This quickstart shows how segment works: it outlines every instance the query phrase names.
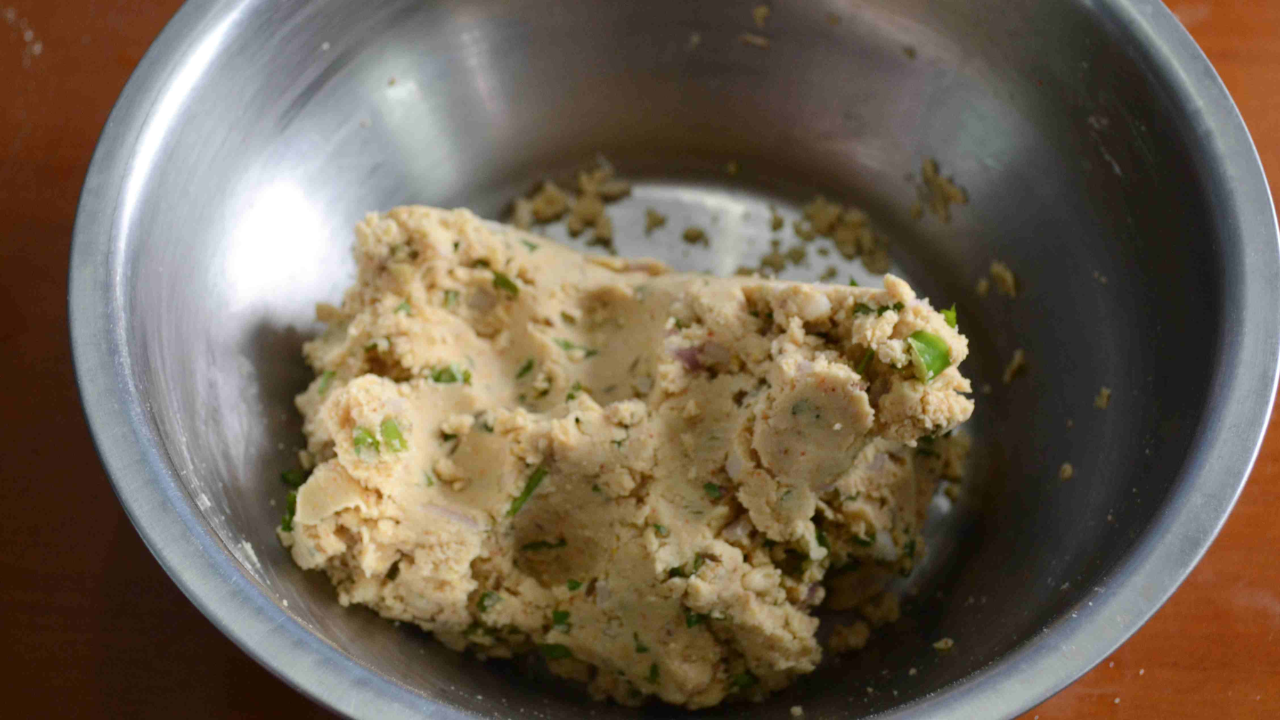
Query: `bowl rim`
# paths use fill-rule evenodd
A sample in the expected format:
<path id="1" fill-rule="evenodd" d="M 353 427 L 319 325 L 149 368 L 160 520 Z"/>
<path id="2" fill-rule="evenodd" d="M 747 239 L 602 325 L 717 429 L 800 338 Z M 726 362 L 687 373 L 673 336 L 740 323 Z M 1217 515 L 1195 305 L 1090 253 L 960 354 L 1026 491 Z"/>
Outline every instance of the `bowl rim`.
<path id="1" fill-rule="evenodd" d="M 294 688 L 340 713 L 366 718 L 476 717 L 462 708 L 429 698 L 381 675 L 311 632 L 250 576 L 206 523 L 170 463 L 133 375 L 126 334 L 127 279 L 121 260 L 127 247 L 132 209 L 188 92 L 257 0 L 188 0 L 152 44 L 121 93 L 102 132 L 85 179 L 75 220 L 69 275 L 69 323 L 77 383 L 94 442 L 117 495 L 144 542 L 177 585 L 212 623 L 251 657 Z M 1227 240 L 1223 251 L 1239 253 L 1235 291 L 1228 293 L 1224 313 L 1241 320 L 1222 337 L 1205 416 L 1194 443 L 1203 451 L 1188 459 L 1167 502 L 1126 556 L 1093 589 L 1093 594 L 999 660 L 938 691 L 877 715 L 882 718 L 929 717 L 943 718 L 1012 717 L 1058 692 L 1107 656 L 1143 624 L 1178 587 L 1215 538 L 1243 487 L 1261 444 L 1275 395 L 1280 349 L 1280 235 L 1266 178 L 1245 124 L 1216 72 L 1189 34 L 1159 0 L 1095 0 L 1090 9 L 1124 36 L 1185 112 L 1196 135 L 1217 222 Z"/>

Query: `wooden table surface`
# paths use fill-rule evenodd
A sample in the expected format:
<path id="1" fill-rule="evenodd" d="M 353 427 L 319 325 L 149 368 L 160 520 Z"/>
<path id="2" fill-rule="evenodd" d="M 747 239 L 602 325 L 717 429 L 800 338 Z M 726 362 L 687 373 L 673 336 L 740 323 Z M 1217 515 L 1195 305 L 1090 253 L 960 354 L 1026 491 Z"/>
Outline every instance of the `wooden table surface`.
<path id="1" fill-rule="evenodd" d="M 328 717 L 327 713 L 281 683 L 232 645 L 188 602 L 149 554 L 120 508 L 93 448 L 79 405 L 69 353 L 66 311 L 68 252 L 77 197 L 98 133 L 129 74 L 180 0 L 0 0 L 0 223 L 3 245 L 0 375 L 10 388 L 0 406 L 4 476 L 0 483 L 0 661 L 8 717 Z M 1122 648 L 1079 681 L 1027 714 L 1026 718 L 1280 718 L 1280 434 L 1275 418 L 1251 479 L 1220 537 L 1174 597 Z M 1280 0 L 1170 0 L 1170 5 L 1209 55 L 1240 107 L 1274 182 L 1280 182 Z"/>

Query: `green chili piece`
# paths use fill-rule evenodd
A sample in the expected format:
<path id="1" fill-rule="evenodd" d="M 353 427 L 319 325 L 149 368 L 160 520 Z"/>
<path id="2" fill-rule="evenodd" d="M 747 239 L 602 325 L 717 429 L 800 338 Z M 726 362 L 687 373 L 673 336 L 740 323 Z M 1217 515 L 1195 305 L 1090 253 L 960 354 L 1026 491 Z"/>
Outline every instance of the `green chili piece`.
<path id="1" fill-rule="evenodd" d="M 906 339 L 912 350 L 912 361 L 916 376 L 920 380 L 926 382 L 931 380 L 951 365 L 950 349 L 946 342 L 934 334 L 922 330 L 913 333 Z"/>
<path id="2" fill-rule="evenodd" d="M 407 449 L 407 441 L 402 434 L 398 425 L 394 419 L 387 418 L 382 421 L 380 427 L 381 435 L 387 449 L 393 452 L 401 452 Z"/>
<path id="3" fill-rule="evenodd" d="M 293 530 L 293 521 L 296 514 L 297 496 L 297 491 L 290 491 L 286 497 L 286 506 L 282 517 L 281 528 L 283 531 L 290 532 Z"/>
<path id="4" fill-rule="evenodd" d="M 957 328 L 957 322 L 958 324 L 956 304 L 954 304 L 948 309 L 942 310 L 941 312 L 947 325 L 953 328 Z"/>
<path id="5" fill-rule="evenodd" d="M 364 450 L 371 450 L 375 452 L 379 451 L 380 444 L 376 437 L 368 430 L 362 427 L 356 427 L 353 432 L 353 446 L 357 452 Z"/>

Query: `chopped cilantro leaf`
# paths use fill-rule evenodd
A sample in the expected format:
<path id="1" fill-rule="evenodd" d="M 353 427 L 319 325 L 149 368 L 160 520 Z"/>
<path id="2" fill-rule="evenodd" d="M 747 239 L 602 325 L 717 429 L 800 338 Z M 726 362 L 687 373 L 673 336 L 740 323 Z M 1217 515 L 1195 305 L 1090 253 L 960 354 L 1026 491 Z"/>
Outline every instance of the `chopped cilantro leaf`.
<path id="1" fill-rule="evenodd" d="M 562 536 L 555 544 L 544 540 L 527 543 L 521 546 L 521 551 L 538 551 L 556 549 L 566 547 L 567 541 Z"/>
<path id="2" fill-rule="evenodd" d="M 849 286 L 857 287 L 859 286 L 855 279 L 851 277 L 849 281 Z"/>
<path id="3" fill-rule="evenodd" d="M 859 302 L 854 305 L 853 312 L 856 314 L 870 314 L 875 312 L 875 309 L 864 303 Z"/>
<path id="4" fill-rule="evenodd" d="M 486 612 L 491 609 L 502 600 L 501 596 L 497 593 L 492 591 L 487 591 L 482 594 L 477 603 L 477 606 L 480 612 Z"/>
<path id="5" fill-rule="evenodd" d="M 704 623 L 708 615 L 695 613 L 685 606 L 684 610 L 686 626 L 688 628 L 692 628 Z"/>
<path id="6" fill-rule="evenodd" d="M 658 537 L 664 538 L 668 537 L 670 533 L 669 529 L 665 526 L 660 524 L 656 524 L 652 527 L 654 527 L 655 532 Z"/>
<path id="7" fill-rule="evenodd" d="M 577 345 L 566 339 L 560 338 L 556 338 L 552 340 L 558 346 L 567 352 L 571 352 L 574 350 L 582 350 L 584 353 L 584 358 L 588 358 L 598 354 L 598 350 Z"/>
<path id="8" fill-rule="evenodd" d="M 874 350 L 868 349 L 862 360 L 860 362 L 857 368 L 858 375 L 866 376 L 865 375 L 871 361 L 874 356 Z"/>
<path id="9" fill-rule="evenodd" d="M 402 313 L 406 315 L 412 315 L 412 309 L 409 301 L 407 300 L 398 305 L 395 311 L 397 313 Z"/>
<path id="10" fill-rule="evenodd" d="M 583 583 L 577 580 L 570 579 L 566 583 L 567 589 L 571 592 L 576 591 L 582 587 Z"/>
<path id="11" fill-rule="evenodd" d="M 562 632 L 568 632 L 570 628 L 569 623 L 570 615 L 569 611 L 557 610 L 552 612 L 552 624 L 554 628 L 558 629 Z"/>
<path id="12" fill-rule="evenodd" d="M 650 667 L 647 678 L 650 683 L 657 683 L 659 678 L 659 668 L 656 662 L 653 662 Z"/>
<path id="13" fill-rule="evenodd" d="M 326 394 L 335 376 L 335 371 L 325 371 L 320 377 L 320 381 L 317 387 L 317 393 L 321 398 Z"/>
<path id="14" fill-rule="evenodd" d="M 650 648 L 641 641 L 637 633 L 633 632 L 633 637 L 635 644 L 635 652 L 639 654 L 649 653 Z"/>
<path id="15" fill-rule="evenodd" d="M 451 308 L 457 305 L 459 300 L 460 294 L 458 290 L 444 290 L 444 308 Z"/>
<path id="16" fill-rule="evenodd" d="M 575 381 L 572 386 L 569 393 L 566 396 L 566 402 L 571 401 L 576 398 L 577 394 L 582 391 L 583 387 L 579 381 Z"/>
<path id="17" fill-rule="evenodd" d="M 723 494 L 722 488 L 714 483 L 708 482 L 703 485 L 704 491 L 710 499 L 717 500 L 721 498 Z"/>
<path id="18" fill-rule="evenodd" d="M 544 466 L 539 465 L 530 475 L 522 492 L 513 500 L 512 504 L 506 514 L 509 517 L 513 516 L 519 511 L 532 495 L 542 481 L 545 477 L 548 471 Z"/>
<path id="19" fill-rule="evenodd" d="M 743 690 L 755 686 L 758 682 L 757 678 L 749 672 L 744 672 L 734 675 L 731 679 L 732 684 L 739 690 Z"/>
<path id="20" fill-rule="evenodd" d="M 516 375 L 516 379 L 522 378 L 530 373 L 534 369 L 535 361 L 533 358 L 529 358 L 520 367 Z"/>
<path id="21" fill-rule="evenodd" d="M 294 488 L 300 487 L 307 479 L 306 473 L 302 470 L 296 468 L 288 470 L 282 472 L 280 476 L 281 481 L 288 486 Z"/>
<path id="22" fill-rule="evenodd" d="M 532 242 L 525 240 L 521 240 L 522 244 L 531 252 L 535 252 L 539 249 L 538 245 Z"/>
<path id="23" fill-rule="evenodd" d="M 496 270 L 492 272 L 494 273 L 493 284 L 494 288 L 508 293 L 515 297 L 519 295 L 519 287 L 510 277 Z"/>
<path id="24" fill-rule="evenodd" d="M 564 659 L 572 657 L 571 651 L 565 646 L 561 644 L 540 644 L 538 649 L 544 657 L 550 660 L 560 659 Z"/>

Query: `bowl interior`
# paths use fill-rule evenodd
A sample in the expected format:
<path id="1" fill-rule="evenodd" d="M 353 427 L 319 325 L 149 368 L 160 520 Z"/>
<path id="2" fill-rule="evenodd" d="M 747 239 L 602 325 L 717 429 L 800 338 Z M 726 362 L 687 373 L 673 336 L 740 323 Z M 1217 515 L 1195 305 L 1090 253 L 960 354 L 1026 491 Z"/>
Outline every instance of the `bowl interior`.
<path id="1" fill-rule="evenodd" d="M 780 715 L 794 703 L 823 718 L 862 715 L 911 702 L 988 667 L 1084 605 L 1155 519 L 1193 462 L 1219 347 L 1227 331 L 1224 273 L 1206 181 L 1178 103 L 1106 8 L 1084 3 L 872 1 L 779 4 L 763 29 L 755 28 L 748 3 L 391 0 L 377 4 L 245 2 L 208 18 L 151 114 L 167 128 L 137 152 L 146 169 L 131 187 L 124 246 L 131 367 L 171 464 L 204 519 L 270 600 L 332 646 L 389 679 L 460 710 L 514 717 L 581 714 L 582 694 L 546 684 L 522 664 L 477 661 L 452 653 L 418 631 L 384 622 L 365 610 L 340 608 L 325 577 L 298 571 L 274 536 L 286 490 L 275 478 L 292 465 L 302 436 L 292 397 L 311 378 L 298 349 L 315 331 L 314 302 L 336 300 L 353 278 L 350 229 L 365 212 L 407 203 L 468 207 L 499 219 L 508 201 L 538 180 L 606 156 L 637 189 L 614 209 L 621 253 L 658 256 L 679 267 L 727 273 L 763 253 L 776 235 L 766 221 L 771 205 L 790 217 L 817 192 L 865 208 L 889 238 L 896 267 L 936 304 L 956 303 L 974 352 L 964 368 L 980 388 L 970 492 L 959 504 L 938 499 L 929 562 L 915 579 L 906 617 L 856 657 L 832 663 L 766 705 L 708 711 L 705 716 Z M 970 201 L 944 221 L 911 218 L 922 163 L 931 157 L 966 190 Z M 974 284 L 997 258 L 1016 271 L 1018 298 L 976 296 Z M 672 215 L 665 232 L 646 238 L 641 229 L 646 206 Z M 1026 350 L 1028 369 L 1006 386 L 1000 373 L 1017 348 Z M 678 241 L 686 223 L 709 228 L 708 251 Z M 812 255 L 785 277 L 816 279 L 829 260 Z M 589 712 L 602 717 L 664 712 L 593 705 Z M 1114 390 L 1107 410 L 1093 407 L 1101 386 Z M 861 268 L 839 263 L 840 275 L 872 280 Z M 767 48 L 740 40 L 746 31 L 769 37 Z M 940 655 L 929 644 L 953 637 L 956 649 Z M 1075 466 L 1071 481 L 1057 478 L 1064 461 Z"/>

